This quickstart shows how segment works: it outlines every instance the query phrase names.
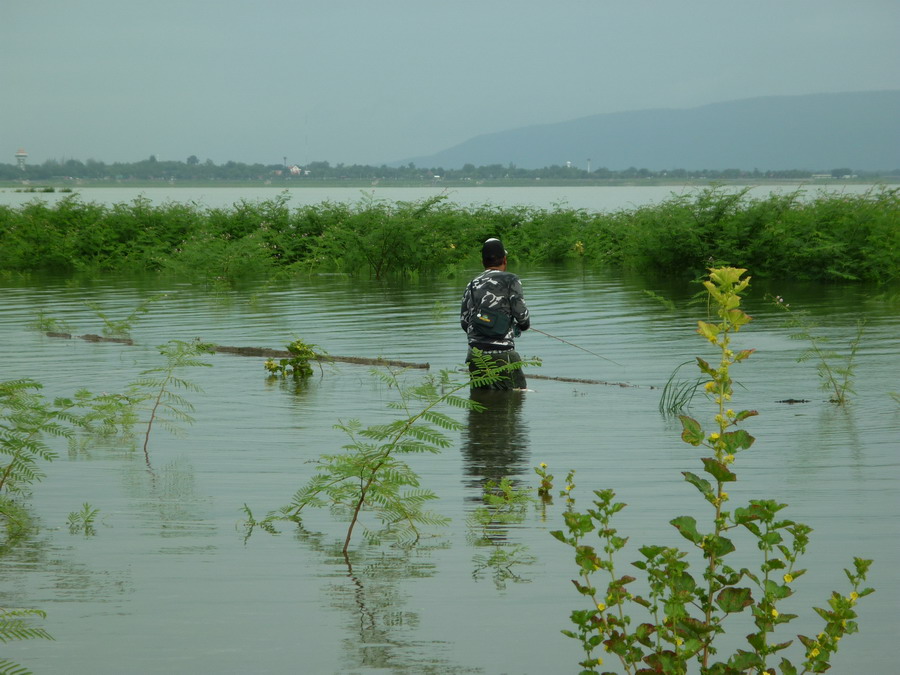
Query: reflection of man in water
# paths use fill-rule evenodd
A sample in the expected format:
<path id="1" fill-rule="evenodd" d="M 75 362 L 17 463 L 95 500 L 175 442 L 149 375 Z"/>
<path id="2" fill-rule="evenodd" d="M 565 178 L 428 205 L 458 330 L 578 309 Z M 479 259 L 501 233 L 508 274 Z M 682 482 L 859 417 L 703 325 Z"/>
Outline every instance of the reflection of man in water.
<path id="1" fill-rule="evenodd" d="M 524 397 L 500 391 L 473 390 L 470 397 L 484 406 L 482 411 L 471 410 L 468 414 L 468 424 L 462 435 L 462 448 L 466 474 L 474 478 L 469 484 L 479 490 L 479 495 L 475 498 L 480 499 L 480 489 L 487 480 L 498 482 L 503 478 L 517 475 L 526 470 L 528 443 L 528 427 L 521 417 Z"/>
<path id="2" fill-rule="evenodd" d="M 482 259 L 485 270 L 467 286 L 462 300 L 460 318 L 461 328 L 466 331 L 469 348 L 466 359 L 470 372 L 477 373 L 477 368 L 472 359 L 472 348 L 480 349 L 495 365 L 521 362 L 521 357 L 515 349 L 514 338 L 530 326 L 529 311 L 524 301 L 521 283 L 516 275 L 507 271 L 507 253 L 500 239 L 492 238 L 484 242 L 482 249 Z M 500 381 L 481 388 L 488 389 L 525 389 L 527 385 L 522 368 L 516 368 L 504 374 Z"/>

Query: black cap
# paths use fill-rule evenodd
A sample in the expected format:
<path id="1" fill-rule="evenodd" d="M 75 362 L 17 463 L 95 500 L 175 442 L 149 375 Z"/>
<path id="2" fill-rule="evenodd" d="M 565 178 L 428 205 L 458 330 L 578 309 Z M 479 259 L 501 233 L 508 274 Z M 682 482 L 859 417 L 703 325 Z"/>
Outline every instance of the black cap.
<path id="1" fill-rule="evenodd" d="M 489 238 L 484 243 L 482 247 L 482 260 L 484 264 L 499 264 L 507 254 L 503 244 L 498 238 Z"/>

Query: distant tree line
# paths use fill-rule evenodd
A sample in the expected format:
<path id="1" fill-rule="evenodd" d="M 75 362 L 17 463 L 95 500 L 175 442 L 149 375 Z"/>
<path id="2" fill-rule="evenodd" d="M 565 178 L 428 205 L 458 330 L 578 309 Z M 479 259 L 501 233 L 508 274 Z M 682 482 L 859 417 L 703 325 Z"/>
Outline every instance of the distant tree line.
<path id="1" fill-rule="evenodd" d="M 718 180 L 807 179 L 824 174 L 803 170 L 697 170 L 675 169 L 659 171 L 633 167 L 622 170 L 600 168 L 590 171 L 568 165 L 555 165 L 537 169 L 524 169 L 511 165 L 494 164 L 481 166 L 466 163 L 461 169 L 446 169 L 442 167 L 419 168 L 413 163 L 395 167 L 337 163 L 333 165 L 326 161 L 315 161 L 301 166 L 290 164 L 248 164 L 230 161 L 218 165 L 208 159 L 202 162 L 193 154 L 184 161 L 164 161 L 152 156 L 147 159 L 131 163 L 106 163 L 91 159 L 83 162 L 76 159 L 61 160 L 51 159 L 39 164 L 27 164 L 24 170 L 15 164 L 0 164 L 0 180 L 9 181 L 27 180 L 32 181 L 84 180 L 93 181 L 240 181 L 296 184 L 313 181 L 430 182 L 439 181 L 490 182 L 542 180 L 553 181 L 627 180 L 644 179 L 679 180 L 703 179 Z M 822 173 L 838 178 L 850 176 L 875 177 L 880 174 L 838 168 Z"/>

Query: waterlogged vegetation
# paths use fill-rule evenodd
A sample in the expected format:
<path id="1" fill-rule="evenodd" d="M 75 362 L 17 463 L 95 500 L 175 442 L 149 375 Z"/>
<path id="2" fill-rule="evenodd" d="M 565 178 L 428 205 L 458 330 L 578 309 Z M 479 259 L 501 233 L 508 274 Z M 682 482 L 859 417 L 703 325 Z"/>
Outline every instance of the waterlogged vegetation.
<path id="1" fill-rule="evenodd" d="M 711 432 L 695 419 L 682 414 L 682 440 L 710 455 L 701 459 L 706 477 L 685 470 L 684 479 L 699 491 L 708 506 L 708 525 L 700 525 L 695 517 L 682 514 L 669 522 L 693 546 L 691 551 L 656 545 L 639 546 L 641 558 L 631 564 L 646 575 L 648 593 L 631 592 L 635 577 L 622 572 L 616 557 L 629 543 L 610 522 L 625 506 L 610 489 L 594 491 L 593 507 L 581 513 L 570 508 L 564 515 L 566 529 L 551 534 L 574 549 L 578 576 L 573 585 L 591 606 L 570 614 L 576 629 L 563 632 L 583 644 L 582 673 L 607 673 L 603 657 L 619 662 L 625 673 L 685 674 L 693 662 L 699 664 L 701 673 L 713 675 L 822 673 L 828 670 L 841 638 L 858 631 L 856 602 L 874 591 L 863 585 L 873 560 L 854 558 L 852 569 L 844 570 L 851 586 L 846 594 L 833 592 L 825 608 L 813 608 L 825 624 L 816 636 L 797 635 L 801 654 L 792 660 L 783 654 L 794 642 L 783 638 L 783 627 L 798 616 L 786 611 L 787 600 L 795 593 L 795 583 L 806 571 L 799 562 L 809 543 L 811 527 L 785 518 L 781 513 L 788 505 L 771 499 L 751 499 L 746 506 L 730 507 L 726 486 L 738 479 L 734 471 L 737 455 L 750 449 L 756 439 L 738 425 L 758 412 L 731 409 L 734 387 L 731 368 L 750 357 L 754 349 L 732 351 L 732 337 L 752 320 L 739 306 L 749 282 L 743 269 L 717 268 L 704 283 L 716 309 L 718 323 L 699 321 L 698 333 L 719 350 L 718 365 L 697 358 L 706 394 L 716 409 Z M 729 653 L 718 650 L 721 638 L 745 611 L 752 617 L 752 630 L 746 637 L 747 645 Z M 756 569 L 731 566 L 739 544 L 758 548 L 760 559 Z M 698 571 L 691 572 L 691 552 L 699 557 Z M 633 611 L 641 611 L 647 619 L 632 619 Z M 599 544 L 590 543 L 592 534 L 599 535 Z"/>
<path id="2" fill-rule="evenodd" d="M 884 283 L 900 278 L 900 189 L 878 188 L 861 195 L 823 194 L 809 200 L 797 192 L 750 199 L 747 189 L 731 192 L 718 186 L 687 195 L 674 195 L 663 203 L 610 213 L 589 212 L 583 209 L 480 206 L 459 207 L 438 196 L 418 202 L 389 202 L 367 197 L 355 204 L 325 203 L 290 208 L 284 196 L 259 202 L 240 202 L 227 209 L 176 203 L 154 206 L 146 199 L 106 206 L 70 196 L 52 205 L 40 201 L 0 208 L 0 270 L 7 272 L 163 272 L 219 284 L 259 277 L 295 276 L 315 272 L 339 272 L 376 277 L 453 274 L 477 264 L 478 242 L 494 235 L 503 239 L 515 265 L 576 263 L 593 268 L 621 269 L 696 278 L 712 265 L 731 264 L 753 269 L 757 276 L 779 279 L 839 280 Z"/>
<path id="3" fill-rule="evenodd" d="M 509 584 L 529 581 L 525 573 L 538 559 L 514 534 L 533 509 L 556 528 L 552 535 L 573 548 L 578 572 L 575 586 L 588 604 L 570 614 L 574 629 L 563 629 L 582 646 L 581 673 L 684 673 L 698 669 L 710 675 L 826 672 L 843 637 L 858 631 L 856 603 L 873 591 L 864 585 L 872 561 L 857 557 L 846 571 L 850 591 L 831 594 L 826 606 L 814 608 L 824 625 L 816 634 L 797 636 L 795 643 L 781 635 L 795 617 L 791 603 L 812 529 L 781 515 L 787 505 L 771 499 L 750 499 L 746 506 L 731 508 L 727 487 L 737 480 L 735 461 L 755 440 L 739 426 L 757 412 L 731 409 L 735 386 L 730 369 L 750 357 L 752 350 L 732 351 L 731 340 L 751 319 L 740 307 L 748 284 L 741 268 L 713 268 L 704 286 L 717 319 L 699 322 L 698 332 L 718 350 L 718 365 L 697 358 L 700 374 L 696 380 L 680 380 L 676 370 L 664 391 L 660 410 L 665 416 L 680 413 L 682 440 L 704 450 L 703 473 L 682 472 L 709 509 L 705 526 L 693 515 L 678 515 L 669 522 L 692 547 L 688 552 L 664 545 L 639 546 L 640 559 L 632 563 L 646 578 L 639 582 L 620 567 L 628 541 L 610 524 L 623 507 L 612 490 L 597 490 L 591 509 L 576 511 L 575 469 L 568 472 L 554 509 L 554 477 L 544 462 L 535 468 L 537 486 L 505 476 L 483 481 L 479 505 L 470 511 L 466 524 L 474 579 L 490 576 L 499 593 Z M 257 520 L 246 503 L 242 523 L 246 547 L 256 527 L 275 535 L 288 525 L 298 543 L 316 553 L 343 561 L 361 623 L 360 645 L 389 643 L 395 637 L 383 627 L 393 606 L 377 599 L 372 589 L 386 579 L 409 578 L 430 576 L 413 562 L 416 551 L 427 551 L 449 520 L 428 507 L 440 501 L 438 492 L 424 487 L 412 459 L 432 457 L 453 444 L 450 434 L 463 429 L 454 412 L 478 413 L 483 406 L 464 393 L 471 386 L 495 381 L 507 368 L 540 365 L 536 359 L 496 368 L 482 358 L 482 374 L 474 382 L 451 370 L 423 377 L 391 369 L 373 371 L 382 391 L 392 394 L 393 421 L 364 425 L 360 420 L 338 421 L 336 427 L 349 439 L 342 448 L 319 455 L 289 504 Z M 132 430 L 142 430 L 145 472 L 153 476 L 148 441 L 157 424 L 177 433 L 193 422 L 194 407 L 182 392 L 203 393 L 184 372 L 211 365 L 202 359 L 210 345 L 174 340 L 157 348 L 162 365 L 144 370 L 121 394 L 92 394 L 85 390 L 50 401 L 40 395 L 41 384 L 28 379 L 0 382 L 0 518 L 5 530 L 0 556 L 5 556 L 37 526 L 29 511 L 30 488 L 43 477 L 42 465 L 57 458 L 52 439 L 69 440 L 70 453 L 121 432 L 119 448 L 137 450 Z M 397 262 L 378 268 L 376 258 L 390 258 L 405 232 L 363 211 L 402 213 L 406 227 L 446 210 L 440 199 L 414 205 L 366 203 L 355 208 L 334 207 L 372 224 L 372 231 L 343 231 L 332 251 L 347 251 L 381 227 L 384 247 L 354 260 L 359 268 L 374 276 L 417 273 Z M 800 311 L 783 306 L 795 322 L 793 336 L 812 345 L 801 357 L 815 361 L 824 386 L 841 405 L 853 391 L 854 362 L 864 334 L 859 331 L 846 356 L 825 347 L 814 326 Z M 287 346 L 290 358 L 264 362 L 262 378 L 295 377 L 304 388 L 313 374 L 309 361 L 321 358 L 323 350 L 298 337 Z M 52 637 L 32 622 L 45 616 L 41 609 L 0 609 L 0 641 Z M 137 319 L 164 295 L 153 295 L 122 319 L 112 319 L 99 303 L 86 304 L 103 323 L 107 337 L 130 336 Z M 588 260 L 590 235 L 566 230 L 580 212 L 556 211 L 557 235 L 577 239 L 553 261 Z M 99 508 L 84 500 L 81 510 L 68 513 L 68 532 L 84 535 L 84 546 L 96 542 Z M 310 526 L 310 510 L 321 508 L 348 525 L 337 546 Z M 716 407 L 711 432 L 685 413 L 696 398 L 705 397 Z M 40 311 L 31 327 L 47 332 L 70 326 Z M 733 215 L 755 207 L 711 190 L 705 198 L 733 206 Z M 279 268 L 271 261 L 256 268 L 305 273 L 317 268 L 297 260 Z M 509 222 L 503 236 L 526 247 L 523 221 Z M 288 223 L 294 215 L 278 201 L 245 207 L 283 211 Z M 0 672 L 28 672 L 13 661 L 0 661 Z M 263 236 L 249 224 L 245 237 L 257 245 Z M 446 665 L 436 656 L 420 666 L 441 669 Z M 746 548 L 758 552 L 756 564 L 744 563 Z M 667 205 L 698 207 L 699 201 L 677 200 Z M 324 269 L 343 269 L 343 259 L 334 258 Z M 239 264 L 240 253 L 217 258 Z M 733 649 L 732 644 L 746 634 L 746 645 Z M 187 261 L 152 269 L 174 270 Z M 358 526 L 365 536 L 353 538 Z"/>

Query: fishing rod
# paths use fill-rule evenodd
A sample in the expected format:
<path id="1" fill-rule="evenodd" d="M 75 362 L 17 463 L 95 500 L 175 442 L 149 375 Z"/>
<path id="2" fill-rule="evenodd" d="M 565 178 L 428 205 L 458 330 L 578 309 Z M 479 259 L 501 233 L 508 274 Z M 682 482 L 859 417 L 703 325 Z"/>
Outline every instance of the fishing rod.
<path id="1" fill-rule="evenodd" d="M 541 330 L 530 326 L 529 330 L 540 333 L 546 336 L 557 340 L 581 350 L 617 365 L 622 366 L 622 364 L 601 355 L 564 339 Z"/>

